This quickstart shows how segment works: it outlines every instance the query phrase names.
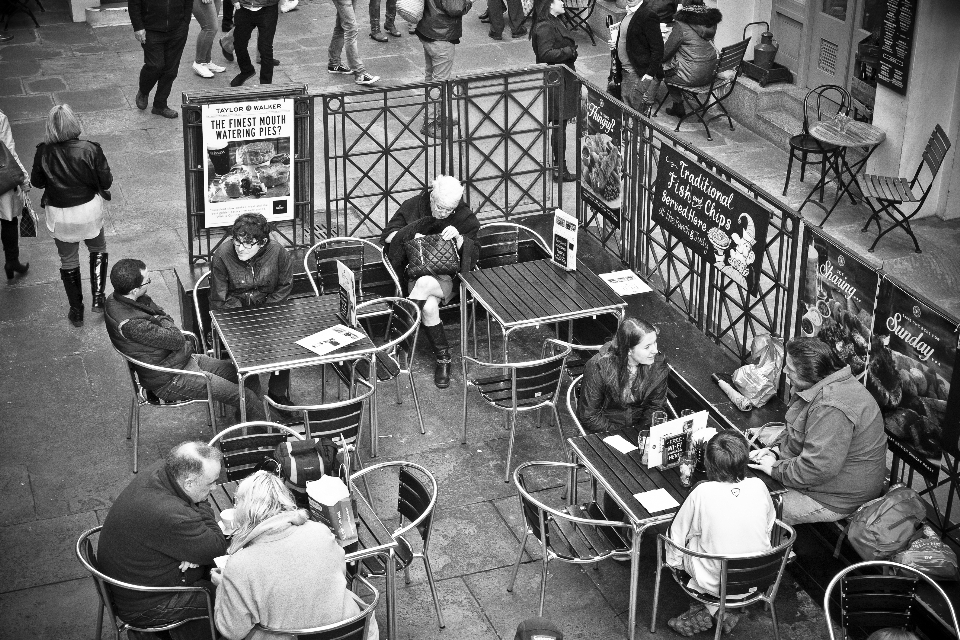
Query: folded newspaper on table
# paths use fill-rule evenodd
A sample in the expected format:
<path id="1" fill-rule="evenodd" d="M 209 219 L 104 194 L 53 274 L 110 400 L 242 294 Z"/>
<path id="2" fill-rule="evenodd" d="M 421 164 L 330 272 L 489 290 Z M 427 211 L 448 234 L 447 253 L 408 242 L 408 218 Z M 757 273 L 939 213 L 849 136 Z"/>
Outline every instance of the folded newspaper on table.
<path id="1" fill-rule="evenodd" d="M 635 273 L 630 270 L 623 270 L 598 275 L 619 295 L 632 295 L 651 292 L 652 288 Z"/>
<path id="2" fill-rule="evenodd" d="M 637 499 L 646 510 L 651 513 L 671 509 L 680 505 L 664 488 L 657 489 L 634 494 L 634 498 Z"/>
<path id="3" fill-rule="evenodd" d="M 319 355 L 324 355 L 364 338 L 365 334 L 361 331 L 342 325 L 335 325 L 295 342 Z"/>
<path id="4" fill-rule="evenodd" d="M 331 529 L 341 546 L 346 546 L 358 541 L 358 532 L 349 490 L 342 480 L 336 476 L 324 475 L 319 480 L 307 482 L 306 489 L 309 500 L 309 507 L 311 518 L 325 524 Z"/>

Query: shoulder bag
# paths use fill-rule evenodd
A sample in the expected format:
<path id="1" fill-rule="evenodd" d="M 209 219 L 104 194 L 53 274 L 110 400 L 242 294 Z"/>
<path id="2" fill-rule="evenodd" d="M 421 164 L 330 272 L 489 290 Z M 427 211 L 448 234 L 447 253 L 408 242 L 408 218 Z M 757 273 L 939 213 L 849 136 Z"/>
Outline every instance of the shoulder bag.
<path id="1" fill-rule="evenodd" d="M 424 0 L 397 0 L 396 10 L 399 15 L 410 25 L 416 26 L 422 18 L 424 11 Z"/>
<path id="2" fill-rule="evenodd" d="M 37 214 L 33 207 L 30 199 L 25 193 L 21 193 L 23 204 L 19 224 L 20 236 L 26 238 L 37 237 L 37 224 L 39 219 Z"/>
<path id="3" fill-rule="evenodd" d="M 6 193 L 25 181 L 26 175 L 5 143 L 0 143 L 0 194 Z"/>
<path id="4" fill-rule="evenodd" d="M 404 245 L 408 260 L 408 265 L 406 270 L 408 278 L 414 279 L 424 276 L 453 275 L 458 273 L 460 269 L 460 260 L 454 240 L 444 240 L 440 234 L 433 234 L 411 239 Z"/>

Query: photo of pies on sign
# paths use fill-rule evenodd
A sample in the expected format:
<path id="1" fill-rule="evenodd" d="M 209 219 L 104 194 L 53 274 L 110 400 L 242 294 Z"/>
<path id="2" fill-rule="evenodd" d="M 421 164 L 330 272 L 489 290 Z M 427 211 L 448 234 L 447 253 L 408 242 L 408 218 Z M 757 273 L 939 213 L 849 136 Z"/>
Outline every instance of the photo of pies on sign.
<path id="1" fill-rule="evenodd" d="M 615 144 L 610 136 L 604 133 L 583 136 L 581 152 L 581 166 L 585 176 L 585 184 L 598 195 L 607 204 L 614 207 L 619 207 L 622 177 L 622 159 L 619 146 Z"/>
<path id="2" fill-rule="evenodd" d="M 288 146 L 285 140 L 266 140 L 246 143 L 228 143 L 226 156 L 235 160 L 226 173 L 222 175 L 217 172 L 224 167 L 214 167 L 211 159 L 210 181 L 208 186 L 210 202 L 223 202 L 237 199 L 287 196 L 290 192 L 289 186 L 291 169 L 289 152 L 280 150 L 280 146 Z"/>

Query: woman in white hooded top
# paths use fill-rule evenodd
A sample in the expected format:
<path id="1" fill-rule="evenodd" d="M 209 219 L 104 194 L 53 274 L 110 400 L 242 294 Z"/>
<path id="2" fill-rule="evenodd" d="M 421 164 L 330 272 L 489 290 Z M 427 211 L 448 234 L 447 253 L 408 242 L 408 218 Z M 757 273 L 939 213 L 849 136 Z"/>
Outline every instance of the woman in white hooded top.
<path id="1" fill-rule="evenodd" d="M 229 558 L 223 568 L 215 604 L 215 623 L 221 634 L 230 640 L 275 640 L 294 636 L 267 632 L 260 627 L 276 629 L 307 629 L 336 623 L 358 614 L 361 609 L 356 597 L 347 588 L 345 556 L 328 527 L 308 519 L 305 511 L 298 509 L 293 498 L 279 477 L 264 471 L 258 471 L 240 482 L 236 496 L 236 528 L 228 550 Z M 377 640 L 379 636 L 376 620 L 371 618 L 366 640 Z"/>

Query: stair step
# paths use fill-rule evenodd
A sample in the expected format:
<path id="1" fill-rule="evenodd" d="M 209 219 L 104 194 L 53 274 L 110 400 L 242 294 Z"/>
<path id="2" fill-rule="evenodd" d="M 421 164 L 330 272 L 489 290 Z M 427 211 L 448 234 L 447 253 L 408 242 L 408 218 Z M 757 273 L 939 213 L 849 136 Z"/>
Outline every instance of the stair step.
<path id="1" fill-rule="evenodd" d="M 98 6 L 86 8 L 86 22 L 92 27 L 127 25 L 131 24 L 127 2 L 118 2 L 116 3 L 103 3 Z"/>
<path id="2" fill-rule="evenodd" d="M 756 125 L 762 135 L 785 150 L 789 148 L 789 139 L 802 130 L 802 122 L 799 115 L 781 107 L 781 108 L 763 110 L 756 112 Z"/>

